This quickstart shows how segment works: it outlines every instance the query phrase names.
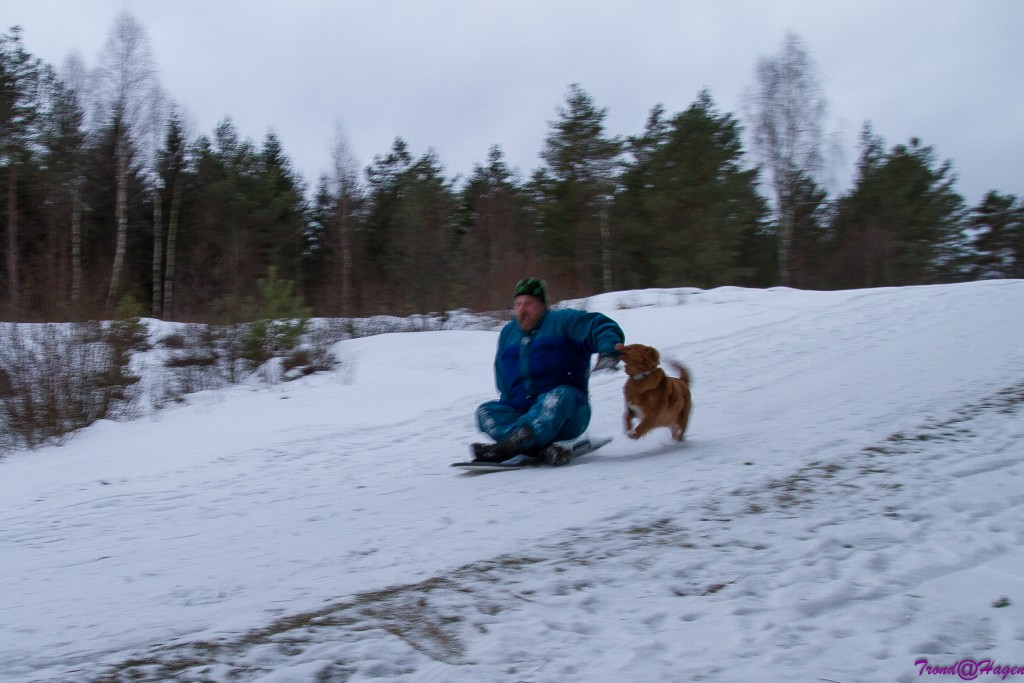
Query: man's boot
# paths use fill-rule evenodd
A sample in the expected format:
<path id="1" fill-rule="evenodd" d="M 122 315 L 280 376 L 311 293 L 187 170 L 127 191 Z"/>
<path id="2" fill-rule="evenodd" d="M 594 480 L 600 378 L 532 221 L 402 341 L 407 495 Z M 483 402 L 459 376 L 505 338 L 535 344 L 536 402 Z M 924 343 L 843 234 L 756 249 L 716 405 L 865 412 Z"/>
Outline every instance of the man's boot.
<path id="1" fill-rule="evenodd" d="M 502 440 L 493 444 L 476 443 L 472 444 L 474 460 L 484 462 L 501 462 L 519 454 L 534 455 L 538 449 L 532 445 L 533 436 L 532 432 L 528 426 L 524 426 L 511 433 Z"/>
<path id="2" fill-rule="evenodd" d="M 547 446 L 540 450 L 537 456 L 542 463 L 553 467 L 567 464 L 571 460 L 573 449 L 557 442 Z"/>

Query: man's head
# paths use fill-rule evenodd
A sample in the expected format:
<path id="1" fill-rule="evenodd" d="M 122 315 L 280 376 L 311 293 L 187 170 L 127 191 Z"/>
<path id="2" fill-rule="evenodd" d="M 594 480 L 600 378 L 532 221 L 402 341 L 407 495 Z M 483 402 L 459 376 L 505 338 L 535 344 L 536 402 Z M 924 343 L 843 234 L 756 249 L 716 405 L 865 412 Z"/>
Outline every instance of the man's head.
<path id="1" fill-rule="evenodd" d="M 547 309 L 546 285 L 542 279 L 533 277 L 521 279 L 515 286 L 513 297 L 513 311 L 520 329 L 525 332 L 532 330 L 540 321 Z"/>

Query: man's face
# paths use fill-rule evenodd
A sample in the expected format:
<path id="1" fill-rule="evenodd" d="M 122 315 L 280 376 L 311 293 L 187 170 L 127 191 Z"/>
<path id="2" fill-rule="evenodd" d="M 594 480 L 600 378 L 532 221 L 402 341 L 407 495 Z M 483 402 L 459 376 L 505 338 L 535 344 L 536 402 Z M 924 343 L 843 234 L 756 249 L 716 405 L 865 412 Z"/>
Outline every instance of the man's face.
<path id="1" fill-rule="evenodd" d="M 529 332 L 535 327 L 546 310 L 546 304 L 534 297 L 529 295 L 522 295 L 515 297 L 513 303 L 513 309 L 514 315 L 520 328 L 524 332 Z"/>

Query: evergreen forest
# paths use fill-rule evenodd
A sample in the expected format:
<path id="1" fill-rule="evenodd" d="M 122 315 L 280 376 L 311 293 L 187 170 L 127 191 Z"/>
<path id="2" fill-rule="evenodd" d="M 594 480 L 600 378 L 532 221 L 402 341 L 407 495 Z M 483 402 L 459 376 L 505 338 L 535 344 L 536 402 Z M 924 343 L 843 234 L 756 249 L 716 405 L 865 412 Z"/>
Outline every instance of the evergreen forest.
<path id="1" fill-rule="evenodd" d="M 546 277 L 555 300 L 631 288 L 735 285 L 838 289 L 1024 277 L 1024 205 L 1017 196 L 992 190 L 973 208 L 957 193 L 952 163 L 918 138 L 891 146 L 864 123 L 852 186 L 840 196 L 830 196 L 822 180 L 827 136 L 822 132 L 824 99 L 814 65 L 798 36 L 788 35 L 778 53 L 764 58 L 752 69 L 753 95 L 745 117 L 721 110 L 707 89 L 680 113 L 653 106 L 643 129 L 626 138 L 608 135 L 606 112 L 580 84 L 568 84 L 564 101 L 556 104 L 537 166 L 526 175 L 509 166 L 499 145 L 492 146 L 467 177 L 449 177 L 433 150 L 416 157 L 402 136 L 360 169 L 343 135 L 327 142 L 334 166 L 308 187 L 272 131 L 259 141 L 244 138 L 227 116 L 211 131 L 190 133 L 179 106 L 161 92 L 144 29 L 127 13 L 116 21 L 97 69 L 71 60 L 59 70 L 29 53 L 17 26 L 0 36 L 0 321 L 60 321 L 110 318 L 127 300 L 145 316 L 182 321 L 223 321 L 237 315 L 266 279 L 286 281 L 316 317 L 347 317 L 469 309 L 487 312 L 507 308 L 513 282 L 526 274 Z"/>

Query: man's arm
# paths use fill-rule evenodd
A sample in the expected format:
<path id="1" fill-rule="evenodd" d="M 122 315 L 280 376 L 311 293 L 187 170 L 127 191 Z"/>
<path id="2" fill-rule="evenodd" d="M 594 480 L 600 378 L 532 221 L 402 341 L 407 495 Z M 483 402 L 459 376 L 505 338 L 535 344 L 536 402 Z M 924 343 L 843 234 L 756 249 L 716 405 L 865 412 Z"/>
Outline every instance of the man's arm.
<path id="1" fill-rule="evenodd" d="M 495 384 L 501 398 L 505 398 L 508 390 L 516 378 L 506 376 L 502 369 L 502 365 L 501 360 L 503 352 L 509 344 L 513 343 L 513 338 L 516 334 L 515 321 L 512 321 L 503 328 L 499 334 L 497 346 L 495 354 L 494 365 Z"/>
<path id="2" fill-rule="evenodd" d="M 578 310 L 566 310 L 567 330 L 567 335 L 580 343 L 591 353 L 618 356 L 614 346 L 619 343 L 624 343 L 624 333 L 616 322 L 604 314 L 597 312 L 590 312 Z"/>

